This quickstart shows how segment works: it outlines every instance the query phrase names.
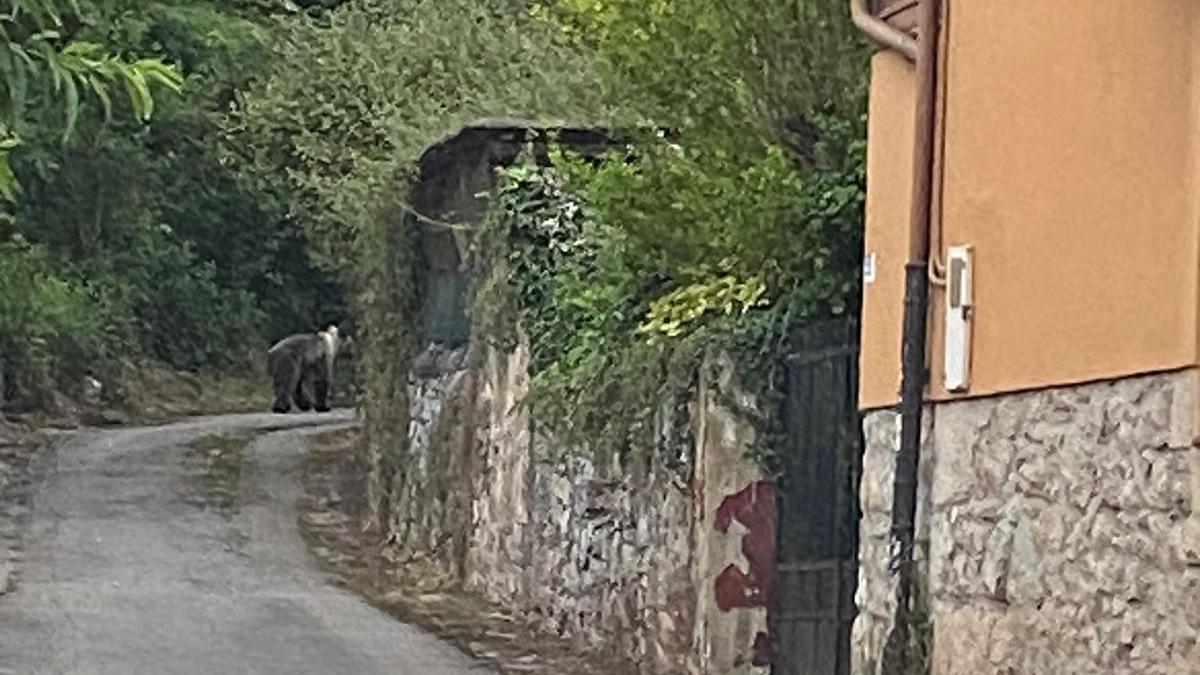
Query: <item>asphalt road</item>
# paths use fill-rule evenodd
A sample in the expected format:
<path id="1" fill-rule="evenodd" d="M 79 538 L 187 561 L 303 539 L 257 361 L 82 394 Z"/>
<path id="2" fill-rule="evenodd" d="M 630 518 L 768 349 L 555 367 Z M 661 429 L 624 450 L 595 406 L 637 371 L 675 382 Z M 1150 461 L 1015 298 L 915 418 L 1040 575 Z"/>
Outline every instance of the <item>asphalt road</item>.
<path id="1" fill-rule="evenodd" d="M 310 675 L 448 675 L 489 673 L 489 669 L 421 630 L 398 622 L 350 594 L 327 584 L 301 539 L 297 524 L 298 481 L 306 434 L 351 420 L 344 412 L 321 415 L 243 415 L 208 418 L 162 427 L 80 433 L 61 441 L 38 462 L 15 592 L 0 597 L 0 674 L 7 675 Z M 200 437 L 239 432 L 259 433 L 243 453 L 233 482 L 237 497 L 223 508 L 212 500 L 204 469 L 206 458 L 188 445 Z"/>

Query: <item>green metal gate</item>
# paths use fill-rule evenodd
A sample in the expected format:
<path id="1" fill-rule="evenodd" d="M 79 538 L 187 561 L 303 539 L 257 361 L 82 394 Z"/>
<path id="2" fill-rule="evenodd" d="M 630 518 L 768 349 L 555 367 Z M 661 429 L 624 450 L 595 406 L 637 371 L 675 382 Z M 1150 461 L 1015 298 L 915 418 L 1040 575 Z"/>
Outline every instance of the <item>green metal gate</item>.
<path id="1" fill-rule="evenodd" d="M 771 610 L 774 675 L 841 675 L 849 673 L 850 631 L 854 619 L 859 516 L 858 490 L 863 444 L 858 404 L 858 324 L 850 320 L 834 320 L 807 326 L 795 334 L 786 364 L 786 396 L 783 404 L 784 440 L 780 457 L 777 594 Z"/>

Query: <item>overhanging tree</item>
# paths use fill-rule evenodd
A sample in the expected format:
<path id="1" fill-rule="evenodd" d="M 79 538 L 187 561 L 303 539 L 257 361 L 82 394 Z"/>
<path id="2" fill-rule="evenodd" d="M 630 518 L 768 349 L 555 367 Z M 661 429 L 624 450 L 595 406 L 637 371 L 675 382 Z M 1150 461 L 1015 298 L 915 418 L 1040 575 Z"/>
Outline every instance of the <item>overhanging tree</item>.
<path id="1" fill-rule="evenodd" d="M 59 107 L 62 138 L 69 138 L 76 126 L 83 96 L 92 96 L 100 103 L 106 117 L 112 114 L 112 89 L 123 87 L 136 118 L 148 121 L 154 110 L 153 86 L 163 86 L 178 92 L 184 80 L 178 70 L 157 58 L 139 58 L 113 54 L 97 43 L 76 38 L 75 33 L 81 22 L 79 7 L 73 0 L 3 0 L 0 4 L 0 99 L 7 100 L 0 118 L 0 196 L 9 201 L 16 200 L 21 188 L 12 169 L 10 155 L 22 144 L 22 137 L 33 120 L 40 122 L 55 107 Z"/>

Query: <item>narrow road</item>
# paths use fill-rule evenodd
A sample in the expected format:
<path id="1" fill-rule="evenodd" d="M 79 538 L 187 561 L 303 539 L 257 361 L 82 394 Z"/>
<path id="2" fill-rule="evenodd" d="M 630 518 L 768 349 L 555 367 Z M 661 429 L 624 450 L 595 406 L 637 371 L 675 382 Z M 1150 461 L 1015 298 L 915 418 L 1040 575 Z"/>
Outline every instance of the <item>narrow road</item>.
<path id="1" fill-rule="evenodd" d="M 298 480 L 307 435 L 351 420 L 341 412 L 324 415 L 243 415 L 208 418 L 162 427 L 81 433 L 60 442 L 39 461 L 16 590 L 0 599 L 0 675 L 452 675 L 491 672 L 452 647 L 411 626 L 399 623 L 348 593 L 327 585 L 301 540 L 297 523 Z M 207 455 L 190 444 L 213 434 L 255 434 L 226 469 L 235 494 L 224 502 L 216 498 Z"/>

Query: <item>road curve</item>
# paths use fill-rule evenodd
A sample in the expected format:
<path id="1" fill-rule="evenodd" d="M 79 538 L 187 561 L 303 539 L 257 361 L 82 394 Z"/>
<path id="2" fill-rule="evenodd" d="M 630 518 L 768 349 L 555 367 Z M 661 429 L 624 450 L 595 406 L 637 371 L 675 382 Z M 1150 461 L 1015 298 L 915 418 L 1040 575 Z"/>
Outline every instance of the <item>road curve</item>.
<path id="1" fill-rule="evenodd" d="M 79 433 L 59 442 L 39 460 L 16 591 L 0 598 L 0 675 L 448 675 L 489 673 L 489 669 L 419 629 L 399 623 L 350 594 L 327 584 L 304 546 L 298 530 L 296 506 L 306 434 L 351 420 L 346 412 L 323 415 L 243 415 L 206 418 L 160 427 Z M 197 475 L 200 459 L 188 444 L 202 436 L 247 432 L 259 433 L 243 453 L 236 509 L 221 510 L 203 503 L 205 487 Z"/>

